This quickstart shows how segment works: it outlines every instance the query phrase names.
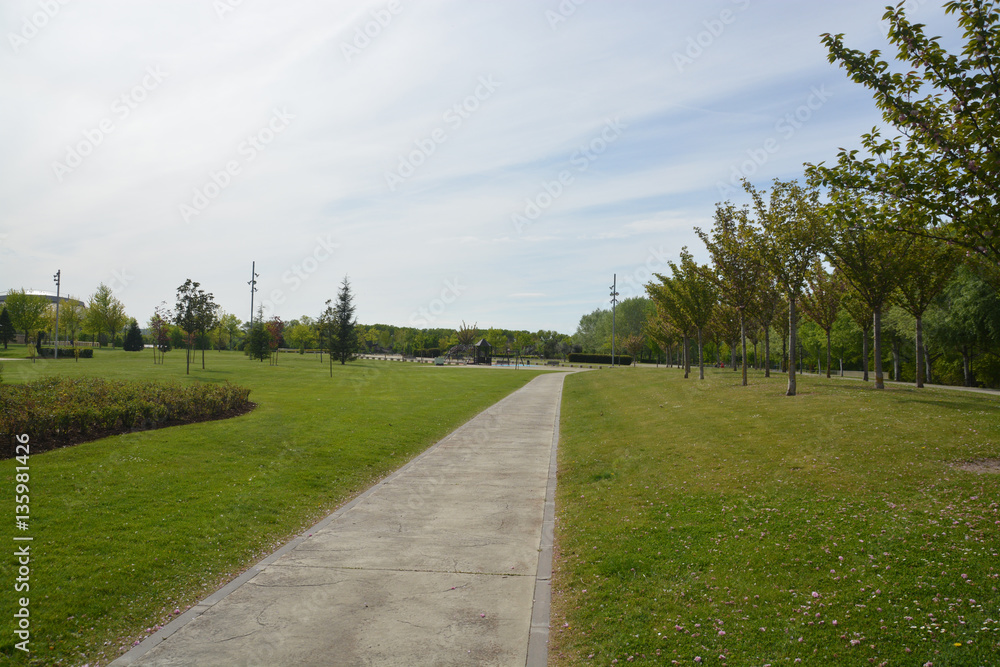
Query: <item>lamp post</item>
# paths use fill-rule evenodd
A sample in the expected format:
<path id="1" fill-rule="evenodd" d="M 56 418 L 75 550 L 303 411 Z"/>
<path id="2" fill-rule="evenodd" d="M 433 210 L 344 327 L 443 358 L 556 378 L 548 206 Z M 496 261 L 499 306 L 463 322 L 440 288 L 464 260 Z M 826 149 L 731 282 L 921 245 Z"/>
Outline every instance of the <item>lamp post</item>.
<path id="1" fill-rule="evenodd" d="M 254 293 L 258 291 L 256 287 L 256 278 L 260 276 L 255 271 L 255 262 L 252 262 L 252 273 L 251 280 L 247 283 L 251 288 L 251 316 L 249 320 L 250 327 L 252 327 L 253 321 L 253 305 Z"/>
<path id="2" fill-rule="evenodd" d="M 56 311 L 56 322 L 54 348 L 54 359 L 58 359 L 59 322 L 60 289 L 61 285 L 61 268 L 53 277 L 57 288 Z"/>
<path id="3" fill-rule="evenodd" d="M 612 342 L 612 354 L 611 363 L 612 369 L 615 364 L 615 310 L 617 302 L 617 297 L 619 294 L 616 290 L 616 274 L 613 274 L 613 284 L 611 287 L 611 294 L 610 292 L 613 315 Z"/>

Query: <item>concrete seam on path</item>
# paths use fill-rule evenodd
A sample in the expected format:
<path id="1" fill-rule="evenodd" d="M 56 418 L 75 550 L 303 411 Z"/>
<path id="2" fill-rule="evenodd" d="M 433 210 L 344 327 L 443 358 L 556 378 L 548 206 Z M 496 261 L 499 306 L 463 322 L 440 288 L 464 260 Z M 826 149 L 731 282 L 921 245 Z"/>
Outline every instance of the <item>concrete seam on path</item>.
<path id="1" fill-rule="evenodd" d="M 557 478 L 557 457 L 562 393 L 565 380 L 563 375 L 563 381 L 560 385 L 556 402 L 550 458 L 537 569 L 526 662 L 526 667 L 542 667 L 547 666 L 551 603 L 551 583 L 553 564 L 553 553 L 555 510 L 555 493 Z"/>
<path id="2" fill-rule="evenodd" d="M 530 379 L 526 384 L 485 408 L 402 466 L 323 518 L 245 571 L 221 588 L 197 603 L 149 637 L 111 662 L 108 667 L 125 667 L 132 664 L 174 634 L 263 571 L 268 566 L 297 547 L 311 535 L 331 523 L 373 493 L 380 487 L 396 478 L 433 451 L 453 438 L 459 432 L 467 428 L 470 423 L 488 411 L 507 402 L 530 384 Z M 557 403 L 556 429 L 558 427 L 558 416 L 559 404 Z M 546 509 L 549 499 L 547 489 Z M 550 476 L 553 469 L 550 461 Z M 560 386 L 560 401 L 562 391 Z"/>

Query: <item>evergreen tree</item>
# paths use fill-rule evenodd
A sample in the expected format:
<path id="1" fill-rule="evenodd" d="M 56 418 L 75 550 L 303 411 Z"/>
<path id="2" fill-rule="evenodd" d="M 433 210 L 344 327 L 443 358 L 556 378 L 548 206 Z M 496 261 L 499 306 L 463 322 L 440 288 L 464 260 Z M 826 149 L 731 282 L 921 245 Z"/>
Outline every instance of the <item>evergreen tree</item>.
<path id="1" fill-rule="evenodd" d="M 124 351 L 142 351 L 144 348 L 144 341 L 137 322 L 133 317 L 130 322 L 123 344 Z"/>
<path id="2" fill-rule="evenodd" d="M 263 322 L 263 308 L 258 308 L 258 320 L 250 323 L 250 329 L 245 346 L 245 350 L 249 355 L 251 359 L 256 359 L 262 361 L 270 357 L 270 343 L 271 337 Z"/>
<path id="3" fill-rule="evenodd" d="M 5 351 L 6 350 L 9 342 L 12 342 L 15 338 L 15 333 L 14 325 L 5 306 L 1 312 L 0 310 L 0 340 L 2 340 Z"/>
<path id="4" fill-rule="evenodd" d="M 327 311 L 330 315 L 328 331 L 328 347 L 331 357 L 339 360 L 342 365 L 349 361 L 354 359 L 359 348 L 359 343 L 357 329 L 357 321 L 354 316 L 355 308 L 348 278 L 345 276 L 338 294 L 336 304 L 331 307 L 331 301 L 327 301 Z"/>

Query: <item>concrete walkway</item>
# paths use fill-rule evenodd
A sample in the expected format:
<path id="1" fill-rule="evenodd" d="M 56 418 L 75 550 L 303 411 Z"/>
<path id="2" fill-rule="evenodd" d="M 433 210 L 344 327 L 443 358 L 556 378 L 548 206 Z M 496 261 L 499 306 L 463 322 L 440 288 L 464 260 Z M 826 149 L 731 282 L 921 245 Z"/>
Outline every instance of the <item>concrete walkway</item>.
<path id="1" fill-rule="evenodd" d="M 558 418 L 564 373 L 544 374 L 472 419 L 419 457 L 317 525 L 111 664 L 116 666 L 233 665 L 271 667 L 289 665 L 545 665 L 546 653 Z"/>

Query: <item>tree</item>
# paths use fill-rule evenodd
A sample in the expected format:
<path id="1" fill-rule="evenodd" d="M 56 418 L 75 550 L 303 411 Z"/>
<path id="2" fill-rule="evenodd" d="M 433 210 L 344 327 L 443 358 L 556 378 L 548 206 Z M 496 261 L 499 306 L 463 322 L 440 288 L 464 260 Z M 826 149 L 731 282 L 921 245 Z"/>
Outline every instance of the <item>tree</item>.
<path id="1" fill-rule="evenodd" d="M 355 307 L 348 277 L 345 276 L 338 293 L 336 304 L 332 306 L 330 300 L 326 301 L 329 314 L 327 321 L 328 331 L 328 348 L 331 358 L 336 358 L 342 365 L 354 359 L 359 347 L 357 332 L 357 322 L 354 315 Z"/>
<path id="2" fill-rule="evenodd" d="M 825 253 L 829 261 L 839 269 L 842 276 L 866 302 L 873 314 L 873 334 L 875 373 L 875 389 L 884 389 L 881 342 L 881 324 L 882 314 L 898 284 L 898 278 L 906 262 L 906 257 L 913 237 L 887 228 L 886 219 L 896 214 L 885 205 L 863 193 L 857 194 L 836 190 L 830 193 L 832 202 L 822 208 L 829 225 Z"/>
<path id="3" fill-rule="evenodd" d="M 293 346 L 299 349 L 300 353 L 304 353 L 305 349 L 310 348 L 316 345 L 317 341 L 315 329 L 311 326 L 299 323 L 289 329 L 287 338 L 291 342 Z"/>
<path id="4" fill-rule="evenodd" d="M 824 226 L 819 212 L 818 192 L 813 188 L 804 188 L 793 181 L 785 182 L 775 179 L 768 203 L 764 201 L 764 192 L 758 191 L 744 178 L 744 187 L 753 199 L 753 208 L 758 222 L 764 231 L 761 241 L 763 260 L 788 299 L 789 327 L 788 341 L 789 355 L 787 396 L 794 396 L 796 392 L 795 363 L 797 327 L 796 304 L 805 286 L 807 274 L 823 243 Z"/>
<path id="5" fill-rule="evenodd" d="M 1000 341 L 1000 295 L 979 276 L 963 265 L 957 272 L 955 277 L 939 297 L 940 313 L 944 317 L 935 317 L 929 327 L 931 336 L 937 345 L 949 347 L 961 354 L 963 383 L 968 388 L 977 385 L 972 362 L 978 352 L 985 349 L 995 349 Z"/>
<path id="6" fill-rule="evenodd" d="M 42 325 L 43 317 L 49 306 L 49 301 L 42 296 L 27 294 L 23 288 L 18 291 L 12 289 L 8 291 L 5 301 L 5 307 L 15 329 L 24 331 L 25 345 L 31 345 L 30 339 L 30 331 L 36 329 Z"/>
<path id="7" fill-rule="evenodd" d="M 456 332 L 458 344 L 461 345 L 472 345 L 478 341 L 476 340 L 479 334 L 477 323 L 474 323 L 471 327 L 466 325 L 463 319 L 461 326 Z"/>
<path id="8" fill-rule="evenodd" d="M 217 319 L 217 327 L 220 333 L 226 335 L 228 339 L 226 349 L 230 350 L 234 349 L 233 342 L 233 337 L 241 332 L 241 323 L 238 317 L 234 314 L 222 312 Z"/>
<path id="9" fill-rule="evenodd" d="M 827 362 L 826 377 L 831 378 L 831 365 L 832 355 L 831 332 L 840 310 L 840 303 L 843 291 L 843 284 L 836 270 L 828 273 L 817 259 L 807 279 L 809 291 L 802 296 L 803 311 L 826 333 L 826 342 Z"/>
<path id="10" fill-rule="evenodd" d="M 622 346 L 632 357 L 632 365 L 635 366 L 637 364 L 639 355 L 646 344 L 646 340 L 643 335 L 629 334 L 622 339 Z"/>
<path id="11" fill-rule="evenodd" d="M 863 381 L 869 381 L 869 356 L 868 345 L 869 335 L 874 320 L 872 308 L 864 298 L 855 290 L 851 289 L 843 294 L 841 305 L 862 332 L 862 359 Z"/>
<path id="12" fill-rule="evenodd" d="M 5 306 L 1 312 L 0 310 L 0 339 L 3 343 L 5 351 L 8 347 L 8 343 L 13 341 L 16 335 L 14 326 L 9 313 Z"/>
<path id="13" fill-rule="evenodd" d="M 905 2 L 887 10 L 888 39 L 898 52 L 896 58 L 913 68 L 905 73 L 895 73 L 877 50 L 867 53 L 845 47 L 842 34 L 822 36 L 831 62 L 839 62 L 852 80 L 871 90 L 885 122 L 903 135 L 884 140 L 878 127 L 860 138 L 867 155 L 859 158 L 857 150 L 841 150 L 835 166 L 809 166 L 809 173 L 814 182 L 887 196 L 905 208 L 930 212 L 930 218 L 901 218 L 893 221 L 908 232 L 952 242 L 987 260 L 992 267 L 1000 263 L 1000 189 L 1000 147 L 996 140 L 996 129 L 1000 124 L 1000 86 L 996 85 L 1000 62 L 997 35 L 1000 28 L 1000 13 L 995 2 L 980 0 L 946 1 L 945 12 L 956 15 L 965 40 L 961 57 L 947 53 L 940 45 L 940 38 L 925 36 L 923 25 L 910 23 L 905 14 Z"/>
<path id="14" fill-rule="evenodd" d="M 130 322 L 128 329 L 123 342 L 123 349 L 126 351 L 142 351 L 144 348 L 144 341 L 137 322 L 133 317 Z"/>
<path id="15" fill-rule="evenodd" d="M 681 363 L 684 369 L 684 379 L 688 378 L 690 373 L 689 340 L 696 329 L 691 318 L 683 306 L 682 300 L 678 296 L 682 289 L 679 284 L 674 286 L 678 279 L 656 274 L 659 283 L 650 282 L 644 287 L 655 305 L 657 312 L 671 324 L 681 334 L 682 354 Z"/>
<path id="16" fill-rule="evenodd" d="M 896 303 L 915 318 L 915 338 L 916 358 L 915 383 L 918 388 L 924 387 L 924 365 L 923 316 L 927 309 L 950 281 L 959 263 L 959 256 L 952 246 L 929 239 L 917 237 L 912 243 L 899 276 L 899 282 L 895 297 Z"/>
<path id="17" fill-rule="evenodd" d="M 272 364 L 277 365 L 279 348 L 283 345 L 283 333 L 285 325 L 281 318 L 275 315 L 264 325 L 268 335 L 268 345 L 270 353 L 272 356 Z"/>
<path id="18" fill-rule="evenodd" d="M 213 295 L 200 289 L 200 283 L 187 279 L 185 283 L 177 288 L 177 298 L 174 315 L 174 323 L 183 330 L 186 335 L 187 350 L 186 359 L 187 368 L 186 372 L 189 373 L 191 352 L 196 336 L 204 337 L 207 331 L 215 326 L 218 305 L 214 301 Z M 205 369 L 204 345 L 202 351 L 202 368 Z"/>
<path id="19" fill-rule="evenodd" d="M 102 282 L 89 299 L 83 326 L 87 330 L 94 334 L 97 338 L 106 333 L 114 348 L 115 335 L 127 324 L 128 320 L 123 303 L 115 297 L 111 289 Z"/>
<path id="20" fill-rule="evenodd" d="M 170 314 L 166 306 L 166 302 L 163 302 L 155 309 L 154 314 L 150 319 L 148 324 L 151 331 L 154 355 L 154 364 L 157 363 L 156 351 L 160 352 L 160 358 L 159 363 L 163 364 L 163 355 L 170 350 L 170 326 L 168 318 Z"/>
<path id="21" fill-rule="evenodd" d="M 749 220 L 745 209 L 737 209 L 729 202 L 716 205 L 715 222 L 710 236 L 696 226 L 695 231 L 705 244 L 712 258 L 715 270 L 712 275 L 723 301 L 737 309 L 740 323 L 742 351 L 742 385 L 747 386 L 746 315 L 751 309 L 759 291 L 764 270 L 761 258 L 756 249 L 756 234 Z"/>
<path id="22" fill-rule="evenodd" d="M 263 320 L 263 307 L 258 307 L 258 316 L 256 321 L 251 321 L 245 347 L 246 353 L 250 356 L 251 360 L 256 359 L 262 362 L 265 358 L 269 358 L 270 354 L 270 337 L 268 332 L 265 327 Z"/>
<path id="23" fill-rule="evenodd" d="M 68 334 L 71 345 L 75 345 L 77 332 L 79 331 L 86 315 L 86 310 L 84 306 L 75 299 L 63 298 L 60 304 L 60 325 Z"/>

